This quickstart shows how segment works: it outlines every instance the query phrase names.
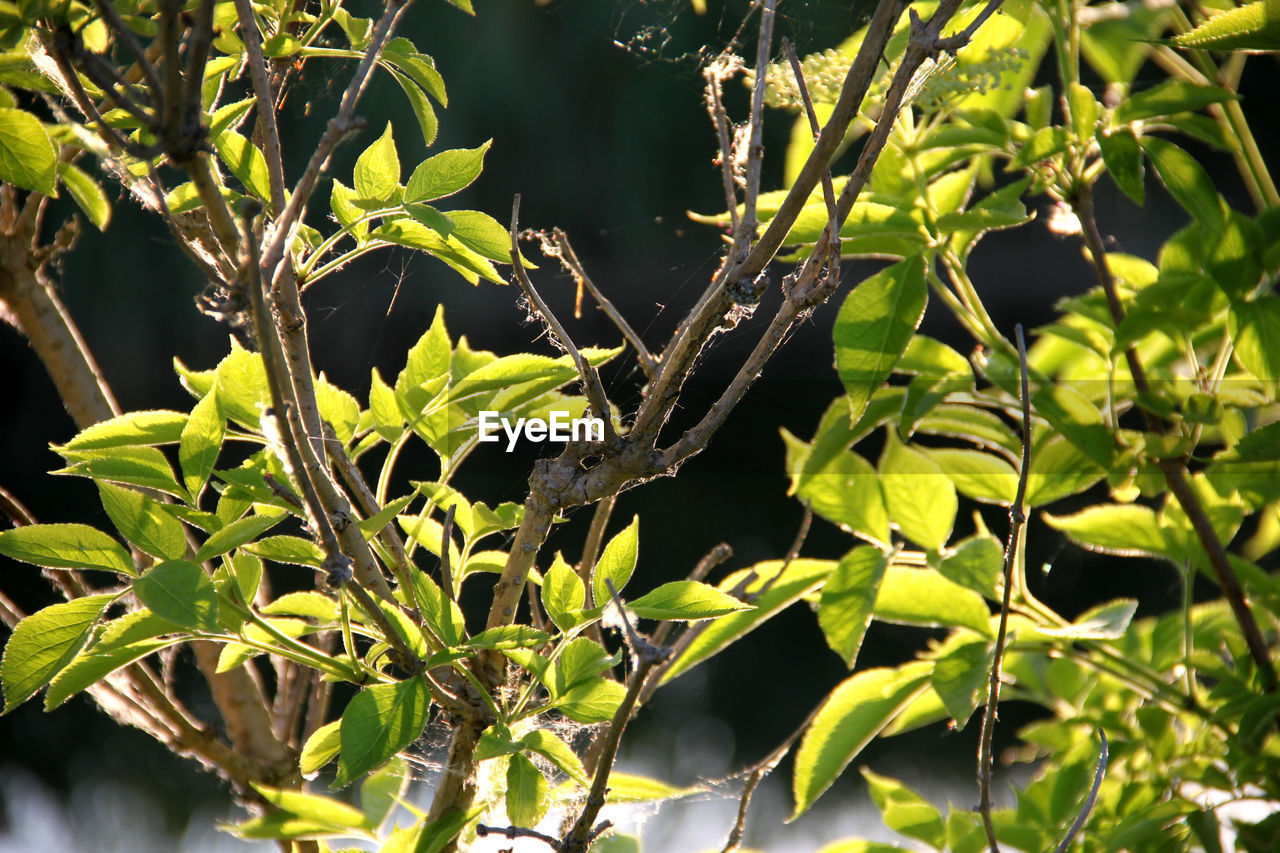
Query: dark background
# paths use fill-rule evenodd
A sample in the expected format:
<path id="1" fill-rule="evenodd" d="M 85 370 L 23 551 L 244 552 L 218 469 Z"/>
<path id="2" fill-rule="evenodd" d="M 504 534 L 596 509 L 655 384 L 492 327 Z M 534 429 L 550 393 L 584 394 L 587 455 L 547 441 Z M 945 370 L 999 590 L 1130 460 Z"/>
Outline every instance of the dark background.
<path id="1" fill-rule="evenodd" d="M 349 185 L 351 163 L 390 117 L 394 122 L 404 178 L 430 152 L 494 140 L 481 180 L 444 206 L 483 210 L 506 222 L 515 192 L 523 194 L 522 225 L 565 228 L 589 272 L 656 351 L 714 272 L 721 234 L 688 221 L 684 212 L 723 209 L 713 134 L 701 101 L 700 45 L 722 46 L 736 34 L 745 3 L 712 4 L 707 17 L 694 17 L 686 2 L 479 2 L 475 19 L 435 2 L 421 1 L 407 11 L 400 31 L 436 59 L 451 95 L 434 148 L 427 152 L 398 86 L 379 76 L 362 108 L 371 129 L 339 152 L 331 172 Z M 803 514 L 798 502 L 786 498 L 780 425 L 805 438 L 840 387 L 832 366 L 830 331 L 840 300 L 874 265 L 846 263 L 842 291 L 791 338 L 706 452 L 685 464 L 679 476 L 624 493 L 614 514 L 613 531 L 641 515 L 640 585 L 678 578 L 720 540 L 737 552 L 723 572 L 784 555 Z M 195 313 L 193 300 L 204 284 L 155 220 L 118 198 L 107 235 L 90 229 L 57 272 L 63 296 L 125 410 L 190 407 L 169 366 L 175 356 L 192 368 L 211 368 L 226 351 L 226 329 Z M 796 607 L 641 713 L 623 758 L 687 778 L 721 774 L 768 753 L 847 672 L 824 644 L 812 615 Z M 365 400 L 372 366 L 391 382 L 440 303 L 454 339 L 464 333 L 476 349 L 552 351 L 507 286 L 470 286 L 434 259 L 399 250 L 376 253 L 322 282 L 306 296 L 315 361 L 331 380 Z M 178 831 L 201 802 L 226 803 L 219 786 L 133 731 L 120 731 L 84 699 L 48 716 L 34 700 L 0 721 L 0 763 L 21 766 L 58 792 L 87 777 L 164 795 L 166 825 Z M 60 461 L 46 446 L 75 434 L 40 364 L 12 329 L 1 331 L 0 480 L 44 521 L 80 521 L 111 529 L 87 481 L 46 476 Z M 1082 292 L 1094 283 L 1077 244 L 1054 237 L 1038 222 L 985 241 L 970 270 L 999 328 L 1046 323 L 1058 296 Z M 1032 526 L 1030 566 L 1055 561 L 1038 594 L 1069 616 L 1109 596 L 1138 594 L 1156 610 L 1178 594 L 1173 572 L 1130 559 L 1117 571 L 1087 560 L 1042 525 Z M 970 773 L 977 726 L 955 734 L 939 726 L 872 746 L 858 761 L 911 778 Z M 1096 193 L 1101 224 L 1118 249 L 1154 259 L 1161 237 L 1186 220 L 1150 180 L 1148 207 L 1138 211 L 1104 178 Z M 309 149 L 349 72 L 316 61 L 282 115 L 288 177 L 294 180 Z M 798 0 L 781 4 L 778 28 L 803 54 L 839 44 L 859 13 L 842 3 Z M 777 303 L 771 291 L 754 320 L 719 338 L 685 397 L 685 410 L 696 413 L 721 391 Z M 458 483 L 472 499 L 521 501 L 533 451 L 509 455 L 491 446 L 475 454 Z M 548 261 L 534 279 L 580 345 L 617 345 L 618 334 L 597 311 L 571 319 L 573 284 Z M 868 636 L 859 666 L 891 664 L 912 656 L 927 632 L 875 625 Z M 4 589 L 30 610 L 49 601 L 34 568 L 0 560 Z M 624 411 L 636 406 L 641 376 L 621 359 L 605 376 L 611 397 Z M 792 117 L 770 113 L 765 189 L 779 188 L 781 154 Z M 803 555 L 838 558 L 853 543 L 830 524 L 816 519 Z M 939 305 L 929 308 L 922 329 L 967 353 L 973 346 Z M 1222 179 L 1232 205 L 1251 209 L 1226 157 L 1192 147 Z M 1248 108 L 1275 79 L 1275 62 L 1259 57 L 1243 88 Z M 577 512 L 550 545 L 577 554 L 590 510 Z M 406 478 L 434 478 L 433 461 L 408 453 L 400 467 Z M 679 758 L 692 742 L 718 750 L 714 763 L 693 766 Z M 1000 736 L 1007 744 L 1028 710 L 1002 707 Z M 745 120 L 745 88 L 732 83 L 728 93 L 732 117 Z M 1255 126 L 1264 152 L 1275 152 L 1275 126 Z M 998 536 L 1006 525 L 999 513 L 985 513 Z M 326 213 L 324 187 L 311 212 Z"/>

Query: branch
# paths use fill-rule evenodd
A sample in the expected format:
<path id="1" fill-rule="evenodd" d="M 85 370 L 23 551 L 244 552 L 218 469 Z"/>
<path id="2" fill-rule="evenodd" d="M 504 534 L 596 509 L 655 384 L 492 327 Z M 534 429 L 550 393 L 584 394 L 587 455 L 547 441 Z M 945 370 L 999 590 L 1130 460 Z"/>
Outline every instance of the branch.
<path id="1" fill-rule="evenodd" d="M 1098 732 L 1101 741 L 1098 762 L 1090 790 L 1079 813 L 1062 840 L 1055 849 L 1053 853 L 1066 853 L 1070 850 L 1071 844 L 1075 837 L 1083 827 L 1094 805 L 1107 769 L 1109 754 L 1109 744 L 1104 730 L 1099 727 Z"/>
<path id="2" fill-rule="evenodd" d="M 585 853 L 593 837 L 601 830 L 595 826 L 595 819 L 606 801 L 608 782 L 622 734 L 634 708 L 639 694 L 650 671 L 671 657 L 671 649 L 652 644 L 639 635 L 632 626 L 612 581 L 606 579 L 615 606 L 624 624 L 625 634 L 632 653 L 633 669 L 628 681 L 626 694 L 613 717 L 596 765 L 595 775 L 582 812 L 572 828 L 557 848 L 558 853 Z"/>
<path id="3" fill-rule="evenodd" d="M 1010 527 L 1004 558 L 1003 573 L 1003 599 L 981 730 L 978 770 L 981 817 L 992 853 L 1000 853 L 991 816 L 992 739 L 1000 691 L 1002 663 L 1006 640 L 1012 588 L 1012 574 L 1015 562 L 1021 556 L 1018 552 L 1025 520 L 1024 503 L 1030 467 L 1031 434 L 1029 382 L 1025 341 L 1022 327 L 1019 323 L 1015 330 L 1020 362 L 1020 391 L 1022 414 L 1022 448 L 1018 482 L 1014 500 L 1009 509 Z"/>
<path id="4" fill-rule="evenodd" d="M 722 102 L 722 86 L 724 81 L 741 69 L 741 60 L 732 54 L 721 54 L 715 61 L 708 64 L 702 73 L 706 82 L 704 99 L 717 136 L 719 154 L 718 158 L 727 208 L 730 217 L 731 233 L 736 233 L 740 222 L 737 206 L 736 181 L 732 143 L 730 139 L 727 113 Z"/>
<path id="5" fill-rule="evenodd" d="M 556 257 L 580 286 L 584 286 L 604 312 L 635 350 L 642 369 L 649 380 L 657 373 L 658 362 L 648 350 L 643 341 L 613 304 L 599 289 L 587 273 L 563 230 L 557 227 L 552 230 L 552 235 L 549 241 L 543 233 L 539 232 L 544 254 L 550 257 Z"/>
<path id="6" fill-rule="evenodd" d="M 280 139 L 276 121 L 274 98 L 267 75 L 266 61 L 262 51 L 262 38 L 252 6 L 252 0 L 235 0 L 235 5 L 245 43 L 247 58 L 255 96 L 258 119 L 263 132 L 263 149 L 268 169 L 272 211 L 278 214 L 285 209 L 284 176 Z"/>
<path id="7" fill-rule="evenodd" d="M 518 216 L 521 196 L 517 193 L 514 197 L 510 229 L 511 243 L 510 253 L 515 276 L 531 303 L 548 325 L 557 342 L 569 355 L 575 366 L 592 409 L 603 422 L 605 445 L 613 444 L 618 439 L 612 425 L 612 413 L 597 370 L 585 360 L 561 323 L 535 289 L 524 267 L 518 245 Z"/>
<path id="8" fill-rule="evenodd" d="M 541 841 L 555 849 L 559 846 L 559 841 L 553 837 L 534 830 L 515 826 L 501 827 L 490 826 L 478 823 L 475 829 L 477 837 L 484 838 L 490 835 L 500 836 L 513 840 L 520 838 L 529 838 Z"/>
<path id="9" fill-rule="evenodd" d="M 761 12 L 756 58 L 756 69 L 751 101 L 744 201 L 744 211 L 738 228 L 735 232 L 735 247 L 739 252 L 747 249 L 756 236 L 757 220 L 757 205 L 763 157 L 763 115 L 766 72 L 771 52 L 776 0 L 764 0 Z"/>
<path id="10" fill-rule="evenodd" d="M 1185 459 L 1161 458 L 1155 461 L 1165 477 L 1171 491 L 1186 514 L 1206 554 L 1208 561 L 1241 630 L 1266 692 L 1273 692 L 1277 685 L 1277 676 L 1268 645 L 1246 599 L 1245 595 L 1222 542 L 1188 480 Z M 1107 260 L 1105 248 L 1097 224 L 1092 201 L 1091 189 L 1087 184 L 1080 189 L 1073 205 L 1081 222 L 1083 237 L 1100 283 L 1106 295 L 1113 321 L 1118 328 L 1125 316 Z M 1139 398 L 1151 393 L 1151 388 L 1136 350 L 1130 344 L 1124 352 Z M 1148 429 L 1155 432 L 1161 431 L 1157 420 L 1151 413 L 1143 410 Z"/>
<path id="11" fill-rule="evenodd" d="M 407 6 L 406 0 L 387 0 L 383 13 L 374 26 L 365 52 L 344 93 L 337 116 L 330 120 L 304 171 L 275 223 L 271 239 L 263 252 L 263 266 L 274 280 L 275 269 L 285 257 L 287 249 L 304 215 L 306 206 L 334 149 L 348 134 L 361 126 L 354 112 L 385 45 L 400 15 Z"/>

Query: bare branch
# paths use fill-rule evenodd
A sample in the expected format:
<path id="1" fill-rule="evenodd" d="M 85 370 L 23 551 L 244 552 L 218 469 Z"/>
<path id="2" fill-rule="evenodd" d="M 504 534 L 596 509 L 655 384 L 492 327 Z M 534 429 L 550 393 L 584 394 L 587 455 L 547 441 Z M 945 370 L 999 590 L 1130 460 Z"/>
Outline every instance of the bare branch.
<path id="1" fill-rule="evenodd" d="M 1000 693 L 1001 676 L 1012 590 L 1012 580 L 1015 561 L 1021 558 L 1019 551 L 1025 520 L 1024 503 L 1030 468 L 1031 436 L 1030 398 L 1026 346 L 1022 327 L 1019 323 L 1015 330 L 1020 362 L 1020 390 L 1022 413 L 1022 449 L 1018 483 L 1014 500 L 1009 509 L 1010 527 L 1004 558 L 1003 575 L 1003 595 L 1000 618 L 989 679 L 987 696 L 982 723 L 978 764 L 978 778 L 980 789 L 980 811 L 991 852 L 1000 853 L 991 816 L 992 739 Z"/>
<path id="2" fill-rule="evenodd" d="M 257 114 L 262 131 L 263 149 L 268 169 L 272 211 L 278 214 L 285 209 L 284 175 L 280 140 L 276 122 L 274 98 L 268 78 L 266 62 L 262 50 L 262 38 L 252 6 L 252 0 L 234 0 L 246 49 L 247 60 L 255 95 Z"/>
<path id="3" fill-rule="evenodd" d="M 544 254 L 558 259 L 579 285 L 586 288 L 596 302 L 635 350 L 641 367 L 647 378 L 652 379 L 657 371 L 657 361 L 648 350 L 643 341 L 613 304 L 599 289 L 586 271 L 569 241 L 567 234 L 558 227 L 553 229 L 550 241 L 540 232 Z"/>
<path id="4" fill-rule="evenodd" d="M 511 243 L 510 253 L 515 276 L 531 303 L 548 325 L 558 344 L 568 353 L 576 368 L 592 410 L 603 421 L 605 444 L 611 444 L 617 440 L 612 423 L 612 415 L 602 383 L 594 366 L 587 363 L 561 323 L 535 289 L 524 267 L 518 244 L 518 216 L 521 196 L 517 193 L 514 197 L 510 229 Z"/>
<path id="5" fill-rule="evenodd" d="M 716 132 L 719 149 L 718 158 L 727 208 L 731 224 L 731 233 L 736 233 L 739 225 L 739 220 L 733 147 L 729 131 L 729 120 L 722 102 L 722 89 L 724 81 L 741 69 L 741 59 L 728 53 L 721 55 L 702 70 L 706 82 L 704 98 L 708 112 Z"/>
<path id="6" fill-rule="evenodd" d="M 766 71 L 771 53 L 776 0 L 764 0 L 761 11 L 756 57 L 755 76 L 752 94 L 748 132 L 749 140 L 746 161 L 746 181 L 743 206 L 744 210 L 739 226 L 735 233 L 735 250 L 742 252 L 755 240 L 757 224 L 757 202 L 763 158 L 763 117 Z"/>
<path id="7" fill-rule="evenodd" d="M 452 503 L 446 512 L 441 534 L 441 548 L 440 561 L 441 583 L 446 595 L 452 600 L 456 600 L 457 591 L 454 585 L 453 573 L 451 565 L 450 548 L 454 525 L 457 503 Z"/>

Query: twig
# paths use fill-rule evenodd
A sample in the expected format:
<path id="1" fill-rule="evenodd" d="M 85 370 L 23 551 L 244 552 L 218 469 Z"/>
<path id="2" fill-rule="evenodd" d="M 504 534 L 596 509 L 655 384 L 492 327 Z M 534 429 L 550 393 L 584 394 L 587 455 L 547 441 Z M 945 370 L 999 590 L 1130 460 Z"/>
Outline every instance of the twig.
<path id="1" fill-rule="evenodd" d="M 740 797 L 736 819 L 721 853 L 731 853 L 739 847 L 744 834 L 747 815 L 752 797 L 757 786 L 782 760 L 813 721 L 823 704 L 819 703 L 810 712 L 804 721 L 780 744 L 760 761 L 736 775 L 746 775 L 747 779 Z"/>
<path id="2" fill-rule="evenodd" d="M 36 523 L 34 515 L 18 498 L 2 486 L 0 486 L 0 510 L 9 520 L 14 527 L 21 527 Z"/>
<path id="3" fill-rule="evenodd" d="M 457 590 L 455 589 L 451 564 L 450 548 L 457 503 L 451 504 L 446 512 L 441 533 L 441 548 L 440 561 L 441 583 L 447 597 L 452 600 L 457 601 Z"/>
<path id="4" fill-rule="evenodd" d="M 557 227 L 552 230 L 551 246 L 553 255 L 558 258 L 574 278 L 578 282 L 588 290 L 601 309 L 620 331 L 636 352 L 642 369 L 648 379 L 652 379 L 657 372 L 658 362 L 648 350 L 643 341 L 609 299 L 601 292 L 584 268 L 564 231 Z M 542 245 L 547 245 L 545 238 Z"/>
<path id="5" fill-rule="evenodd" d="M 741 60 L 731 54 L 723 54 L 704 68 L 703 75 L 706 82 L 705 93 L 706 106 L 716 132 L 719 149 L 719 162 L 727 209 L 730 217 L 731 233 L 736 233 L 739 223 L 734 165 L 734 154 L 729 132 L 729 122 L 722 100 L 723 81 L 741 68 Z"/>
<path id="6" fill-rule="evenodd" d="M 1164 475 L 1169 487 L 1191 523 L 1210 565 L 1243 635 L 1265 691 L 1272 692 L 1277 688 L 1276 670 L 1271 660 L 1269 647 L 1251 610 L 1225 548 L 1212 523 L 1187 479 L 1186 459 L 1161 458 L 1154 460 Z M 1073 204 L 1082 226 L 1082 234 L 1100 283 L 1105 293 L 1112 318 L 1117 328 L 1125 316 L 1106 257 L 1105 247 L 1096 221 L 1090 187 L 1086 184 L 1079 191 Z M 1136 349 L 1131 345 L 1125 349 L 1125 357 L 1139 397 L 1151 393 L 1151 388 Z M 1144 410 L 1147 428 L 1155 433 L 1161 431 L 1159 421 L 1149 412 Z"/>
<path id="7" fill-rule="evenodd" d="M 211 44 L 214 37 L 213 26 L 214 0 L 202 0 L 196 10 L 195 19 L 187 40 L 188 60 L 183 97 L 185 105 L 197 115 L 203 104 L 202 98 L 204 79 L 204 73 L 207 63 Z"/>
<path id="8" fill-rule="evenodd" d="M 476 835 L 482 838 L 492 835 L 501 836 L 513 840 L 520 838 L 529 838 L 542 841 L 554 849 L 559 846 L 559 840 L 553 837 L 534 830 L 515 826 L 502 827 L 490 826 L 483 824 L 477 824 L 475 828 Z"/>
<path id="9" fill-rule="evenodd" d="M 936 45 L 939 50 L 953 53 L 966 45 L 979 28 L 997 11 L 1002 4 L 1003 0 L 988 0 L 987 4 L 976 18 L 962 31 L 952 36 L 936 39 Z"/>
<path id="10" fill-rule="evenodd" d="M 122 18 L 111 0 L 94 0 L 94 5 L 103 17 L 113 33 L 126 45 L 136 58 L 138 66 L 147 80 L 148 85 L 152 92 L 158 94 L 163 92 L 163 87 L 144 50 L 133 32 Z"/>
<path id="11" fill-rule="evenodd" d="M 1099 727 L 1098 733 L 1101 741 L 1098 762 L 1090 790 L 1082 806 L 1081 810 L 1069 828 L 1065 836 L 1055 849 L 1053 853 L 1067 853 L 1075 837 L 1083 827 L 1094 805 L 1107 769 L 1109 754 L 1109 747 L 1105 731 Z"/>
<path id="12" fill-rule="evenodd" d="M 813 514 L 810 501 L 805 501 L 804 506 L 804 515 L 792 543 L 787 552 L 782 565 L 777 573 L 763 584 L 760 589 L 750 596 L 751 602 L 757 600 L 767 592 L 787 570 L 793 561 L 797 558 L 810 530 Z"/>
<path id="13" fill-rule="evenodd" d="M 252 6 L 252 0 L 234 0 L 246 49 L 248 65 L 255 95 L 258 120 L 262 129 L 263 149 L 268 169 L 272 212 L 279 213 L 285 209 L 284 175 L 280 141 L 276 120 L 276 112 L 265 60 L 262 50 L 262 38 Z"/>
<path id="14" fill-rule="evenodd" d="M 306 169 L 291 193 L 287 204 L 276 221 L 270 242 L 262 253 L 264 269 L 274 271 L 284 257 L 322 172 L 335 147 L 352 131 L 359 128 L 354 111 L 366 87 L 383 49 L 400 15 L 407 6 L 406 0 L 387 0 L 383 13 L 374 26 L 365 52 L 344 93 L 337 116 L 330 120 L 307 165 Z"/>
<path id="15" fill-rule="evenodd" d="M 558 853 L 585 853 L 594 835 L 601 831 L 598 826 L 593 830 L 595 820 L 606 801 L 608 782 L 622 734 L 634 708 L 641 689 L 651 669 L 665 661 L 671 656 L 671 649 L 653 644 L 641 637 L 632 626 L 611 579 L 606 579 L 613 603 L 620 615 L 632 654 L 633 670 L 628 680 L 627 691 L 612 720 L 597 762 L 593 781 L 581 814 L 572 828 L 557 848 Z"/>
<path id="16" fill-rule="evenodd" d="M 808 118 L 815 142 L 820 137 L 821 127 L 803 73 L 802 67 L 792 42 L 784 38 L 782 43 L 787 54 L 805 112 Z M 834 225 L 837 219 L 833 184 L 829 167 L 822 171 L 822 183 L 825 201 L 828 209 L 829 225 Z"/>
<path id="17" fill-rule="evenodd" d="M 746 183 L 744 195 L 744 211 L 735 236 L 735 246 L 738 251 L 744 251 L 755 238 L 757 223 L 757 205 L 763 157 L 763 115 L 766 72 L 771 52 L 776 0 L 763 0 L 756 55 L 756 70 L 751 102 L 748 134 L 749 140 L 746 161 Z"/>
<path id="18" fill-rule="evenodd" d="M 593 411 L 603 422 L 606 445 L 614 443 L 617 437 L 613 429 L 611 410 L 597 370 L 585 360 L 563 326 L 538 293 L 524 268 L 518 245 L 518 218 L 521 195 L 514 196 L 510 230 L 511 242 L 510 252 L 515 276 L 531 303 L 548 325 L 558 344 L 568 353 L 576 368 Z"/>
<path id="19" fill-rule="evenodd" d="M 1020 390 L 1022 414 L 1022 448 L 1018 483 L 1014 500 L 1009 509 L 1010 527 L 1004 558 L 1003 575 L 1003 597 L 985 708 L 982 722 L 978 763 L 978 778 L 980 789 L 980 810 L 991 853 L 1000 853 L 991 816 L 992 739 L 1000 691 L 1002 663 L 1006 639 L 1012 588 L 1012 575 L 1015 561 L 1020 558 L 1018 548 L 1025 522 L 1024 503 L 1030 467 L 1031 431 L 1028 369 L 1025 341 L 1022 326 L 1017 324 L 1015 331 L 1020 363 Z"/>

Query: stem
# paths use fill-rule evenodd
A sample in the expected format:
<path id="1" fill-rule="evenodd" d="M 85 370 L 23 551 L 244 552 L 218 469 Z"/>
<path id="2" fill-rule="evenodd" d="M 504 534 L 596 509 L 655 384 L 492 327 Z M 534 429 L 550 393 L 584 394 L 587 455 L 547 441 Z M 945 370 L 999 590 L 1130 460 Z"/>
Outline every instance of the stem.
<path id="1" fill-rule="evenodd" d="M 997 707 L 999 702 L 1002 664 L 1006 640 L 1012 590 L 1013 565 L 1018 558 L 1018 546 L 1025 521 L 1024 503 L 1030 466 L 1031 438 L 1030 394 L 1026 349 L 1022 326 L 1018 324 L 1015 330 L 1020 362 L 1020 394 L 1022 410 L 1022 450 L 1018 483 L 1014 500 L 1009 509 L 1010 529 L 1004 558 L 1003 575 L 1003 596 L 999 623 L 982 724 L 978 766 L 978 777 L 980 789 L 980 811 L 985 831 L 992 853 L 1000 853 L 991 816 L 992 741 Z"/>

